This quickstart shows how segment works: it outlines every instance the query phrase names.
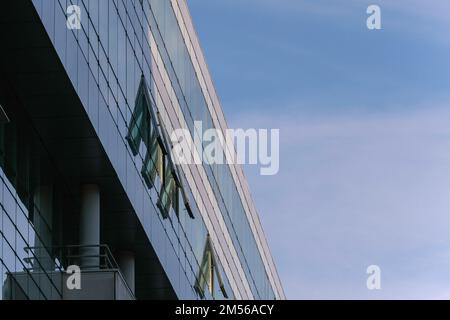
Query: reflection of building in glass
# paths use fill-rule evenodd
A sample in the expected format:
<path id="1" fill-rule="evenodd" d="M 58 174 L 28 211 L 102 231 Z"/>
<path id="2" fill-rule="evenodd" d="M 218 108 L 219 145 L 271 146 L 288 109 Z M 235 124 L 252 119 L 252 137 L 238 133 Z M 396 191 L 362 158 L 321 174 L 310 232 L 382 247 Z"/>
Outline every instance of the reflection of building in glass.
<path id="1" fill-rule="evenodd" d="M 1 240 L 0 249 L 1 299 L 168 299 L 284 299 L 284 294 L 241 169 L 235 165 L 175 165 L 169 137 L 173 130 L 186 127 L 192 137 L 202 134 L 194 128 L 194 121 L 202 121 L 205 128 L 226 129 L 225 121 L 196 37 L 185 1 L 151 0 L 137 1 L 119 0 L 109 1 L 89 0 L 77 1 L 81 11 L 81 29 L 67 29 L 66 6 L 72 1 L 52 0 L 18 0 L 5 3 L 0 13 L 2 49 L 0 53 L 0 168 Z M 66 272 L 70 265 L 80 266 L 83 290 L 69 290 L 65 284 L 71 275 Z"/>

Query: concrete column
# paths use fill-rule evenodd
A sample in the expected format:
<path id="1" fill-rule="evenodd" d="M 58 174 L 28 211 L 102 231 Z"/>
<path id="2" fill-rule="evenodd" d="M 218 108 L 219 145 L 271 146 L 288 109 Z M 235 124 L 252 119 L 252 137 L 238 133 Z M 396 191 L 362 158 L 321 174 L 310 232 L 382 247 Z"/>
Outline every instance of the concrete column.
<path id="1" fill-rule="evenodd" d="M 35 261 L 34 266 L 34 270 L 45 270 L 49 271 L 54 270 L 54 263 L 50 254 L 52 249 L 52 235 L 53 201 L 53 186 L 38 186 L 35 191 L 33 197 L 35 207 L 33 220 L 36 232 L 35 237 L 35 248 L 34 253 L 39 262 Z"/>
<path id="2" fill-rule="evenodd" d="M 99 255 L 100 251 L 99 247 L 100 243 L 100 193 L 98 185 L 88 184 L 81 187 L 81 201 L 80 224 L 80 246 L 95 246 L 93 247 L 85 247 L 80 250 L 80 254 L 83 256 L 92 256 L 90 257 L 82 257 L 80 267 L 83 269 L 97 269 L 99 265 L 100 261 Z"/>
<path id="3" fill-rule="evenodd" d="M 134 252 L 128 251 L 122 251 L 118 253 L 118 262 L 120 270 L 133 294 L 135 293 L 135 256 Z"/>

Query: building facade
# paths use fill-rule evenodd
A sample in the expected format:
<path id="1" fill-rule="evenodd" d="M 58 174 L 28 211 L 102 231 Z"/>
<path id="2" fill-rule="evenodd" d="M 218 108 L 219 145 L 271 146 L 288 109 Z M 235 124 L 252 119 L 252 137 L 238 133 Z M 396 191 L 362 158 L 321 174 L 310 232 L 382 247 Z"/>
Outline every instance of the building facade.
<path id="1" fill-rule="evenodd" d="M 0 240 L 1 299 L 285 299 L 284 293 L 241 167 L 233 164 L 177 164 L 174 160 L 173 147 L 169 138 L 175 129 L 185 128 L 190 140 L 203 135 L 193 123 L 201 120 L 204 129 L 214 128 L 225 132 L 227 126 L 193 26 L 185 0 L 12 0 L 3 2 L 0 12 L 0 106 Z M 193 155 L 201 153 L 204 145 L 190 149 Z M 223 153 L 235 153 L 234 148 L 223 146 Z"/>

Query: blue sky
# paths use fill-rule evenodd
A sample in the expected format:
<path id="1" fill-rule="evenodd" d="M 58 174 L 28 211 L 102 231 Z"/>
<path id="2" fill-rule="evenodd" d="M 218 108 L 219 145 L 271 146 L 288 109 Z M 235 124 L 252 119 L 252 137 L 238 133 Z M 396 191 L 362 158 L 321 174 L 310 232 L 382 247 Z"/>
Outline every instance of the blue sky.
<path id="1" fill-rule="evenodd" d="M 383 1 L 347 0 L 235 0 L 219 1 L 187 0 L 230 128 L 280 128 L 280 173 L 272 177 L 260 176 L 258 168 L 246 167 L 246 173 L 288 298 L 309 299 L 450 298 L 450 39 L 448 35 L 450 2 L 442 0 L 405 0 Z M 382 271 L 382 290 L 369 292 L 366 287 L 366 268 L 372 264 L 379 265 Z M 366 28 L 366 8 L 371 4 L 379 4 L 382 14 L 382 30 L 370 31 Z"/>

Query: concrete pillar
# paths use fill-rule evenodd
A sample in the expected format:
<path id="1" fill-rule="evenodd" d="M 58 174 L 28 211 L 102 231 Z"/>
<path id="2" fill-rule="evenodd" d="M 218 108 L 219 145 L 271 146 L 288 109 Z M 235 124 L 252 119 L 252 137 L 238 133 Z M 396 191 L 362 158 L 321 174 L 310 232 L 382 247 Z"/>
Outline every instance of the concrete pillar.
<path id="1" fill-rule="evenodd" d="M 117 257 L 120 270 L 133 294 L 135 293 L 135 256 L 134 252 L 128 251 L 122 251 L 120 252 L 119 252 Z"/>
<path id="2" fill-rule="evenodd" d="M 35 205 L 33 220 L 36 232 L 35 237 L 35 248 L 34 253 L 39 262 L 35 261 L 34 266 L 34 270 L 45 270 L 50 271 L 55 269 L 54 262 L 51 256 L 52 244 L 52 231 L 53 209 L 53 186 L 38 186 L 35 191 L 33 197 L 34 207 Z"/>
<path id="3" fill-rule="evenodd" d="M 92 246 L 90 247 L 84 247 L 79 251 L 82 256 L 80 265 L 81 269 L 98 269 L 100 262 L 99 253 L 100 255 L 100 193 L 98 185 L 89 184 L 87 185 L 83 185 L 81 189 L 81 201 L 80 224 L 80 246 Z"/>

